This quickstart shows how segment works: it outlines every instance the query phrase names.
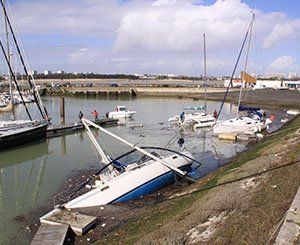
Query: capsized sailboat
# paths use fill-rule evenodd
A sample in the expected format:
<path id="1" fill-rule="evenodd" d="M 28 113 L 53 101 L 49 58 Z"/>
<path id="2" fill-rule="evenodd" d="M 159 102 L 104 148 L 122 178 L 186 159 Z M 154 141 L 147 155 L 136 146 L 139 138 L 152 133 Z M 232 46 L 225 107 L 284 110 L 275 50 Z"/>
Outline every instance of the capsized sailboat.
<path id="1" fill-rule="evenodd" d="M 178 152 L 161 148 L 150 148 L 157 151 L 151 153 L 146 150 L 147 148 L 139 147 L 123 139 L 107 130 L 84 118 L 83 117 L 82 121 L 87 131 L 89 137 L 105 165 L 95 176 L 96 177 L 86 182 L 74 191 L 74 190 L 59 194 L 55 199 L 59 202 L 64 202 L 63 207 L 70 209 L 96 206 L 115 203 L 128 201 L 150 193 L 171 183 L 174 179 L 174 174 L 185 176 L 190 169 L 193 162 L 195 161 L 192 156 L 188 151 Z M 91 126 L 127 145 L 134 149 L 133 150 L 113 160 L 105 153 L 98 143 L 91 130 Z M 127 156 L 136 151 L 143 154 L 140 160 L 130 164 L 125 164 L 120 162 L 122 157 Z M 166 156 L 162 153 L 157 152 L 163 150 L 170 153 Z"/>

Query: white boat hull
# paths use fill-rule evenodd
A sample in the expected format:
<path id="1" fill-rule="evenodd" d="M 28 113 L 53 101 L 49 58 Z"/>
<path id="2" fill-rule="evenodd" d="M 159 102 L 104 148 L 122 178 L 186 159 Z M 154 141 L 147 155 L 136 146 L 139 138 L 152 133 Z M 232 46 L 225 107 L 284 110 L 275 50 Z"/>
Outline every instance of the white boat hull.
<path id="1" fill-rule="evenodd" d="M 211 127 L 216 124 L 216 120 L 213 116 L 209 115 L 204 115 L 206 116 L 202 116 L 197 122 L 194 126 L 194 129 L 200 128 Z"/>
<path id="2" fill-rule="evenodd" d="M 69 209 L 76 208 L 90 207 L 125 201 L 137 198 L 142 195 L 145 195 L 165 185 L 169 184 L 174 174 L 170 169 L 157 161 L 151 160 L 142 165 L 133 169 L 124 172 L 103 184 L 98 185 L 97 187 L 67 203 L 64 206 Z M 177 154 L 164 158 L 163 160 L 173 166 L 182 169 L 189 168 L 192 163 L 192 161 Z M 188 152 L 182 153 L 192 159 L 192 155 Z"/>
<path id="3" fill-rule="evenodd" d="M 138 113 L 135 111 L 115 111 L 113 112 L 109 112 L 108 117 L 111 118 L 115 119 L 122 118 L 132 118 L 134 114 Z"/>
<path id="4" fill-rule="evenodd" d="M 268 118 L 265 123 L 248 117 L 241 117 L 239 118 L 235 118 L 224 121 L 217 124 L 213 127 L 213 134 L 217 135 L 220 134 L 225 134 L 229 133 L 236 134 L 253 134 L 264 130 L 268 127 L 271 122 Z"/>
<path id="5" fill-rule="evenodd" d="M 203 126 L 201 127 L 207 127 L 213 125 L 214 121 L 214 119 L 211 115 L 207 115 L 204 113 L 197 113 L 199 112 L 191 114 L 189 113 L 185 114 L 184 120 L 182 121 L 181 122 L 180 117 L 181 116 L 177 115 L 167 120 L 172 124 L 178 124 L 179 126 L 186 127 L 191 127 L 195 125 L 195 124 L 199 124 L 199 127 L 202 123 L 203 121 Z M 209 123 L 208 121 L 211 121 L 211 118 L 213 123 Z M 204 122 L 207 121 L 207 122 L 205 125 Z"/>

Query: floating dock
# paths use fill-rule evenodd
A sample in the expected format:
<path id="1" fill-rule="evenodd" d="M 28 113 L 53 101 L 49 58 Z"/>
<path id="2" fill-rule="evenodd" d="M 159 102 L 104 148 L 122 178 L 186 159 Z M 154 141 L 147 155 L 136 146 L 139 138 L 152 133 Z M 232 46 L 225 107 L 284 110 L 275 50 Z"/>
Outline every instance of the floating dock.
<path id="1" fill-rule="evenodd" d="M 47 130 L 47 138 L 49 138 L 58 137 L 62 135 L 74 133 L 78 131 L 83 130 L 84 128 L 83 124 L 81 122 L 77 122 L 77 123 L 70 124 L 56 125 L 49 126 Z M 93 122 L 101 126 L 111 126 L 119 124 L 117 119 L 103 118 Z"/>

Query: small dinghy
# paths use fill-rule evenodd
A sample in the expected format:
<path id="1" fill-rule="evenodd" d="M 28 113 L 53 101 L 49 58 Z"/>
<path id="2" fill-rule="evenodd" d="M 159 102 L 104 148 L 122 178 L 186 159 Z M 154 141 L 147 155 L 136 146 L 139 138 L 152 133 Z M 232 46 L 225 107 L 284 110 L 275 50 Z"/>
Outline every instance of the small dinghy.
<path id="1" fill-rule="evenodd" d="M 84 118 L 83 117 L 82 121 L 87 131 L 89 137 L 101 158 L 104 165 L 92 179 L 89 179 L 75 190 L 67 191 L 56 196 L 56 203 L 64 203 L 62 206 L 68 209 L 90 207 L 127 201 L 143 196 L 172 183 L 174 179 L 174 175 L 185 176 L 191 168 L 192 163 L 195 161 L 192 156 L 188 151 L 178 152 L 171 150 L 162 148 L 152 147 L 143 148 L 130 143 L 116 135 L 105 129 Z M 126 145 L 134 149 L 113 160 L 108 156 L 100 146 L 91 130 L 91 126 L 110 136 Z M 129 164 L 120 162 L 122 158 L 131 154 L 135 152 L 144 154 L 139 160 Z M 168 152 L 166 156 L 163 151 Z M 151 150 L 151 153 L 146 150 L 147 149 Z"/>

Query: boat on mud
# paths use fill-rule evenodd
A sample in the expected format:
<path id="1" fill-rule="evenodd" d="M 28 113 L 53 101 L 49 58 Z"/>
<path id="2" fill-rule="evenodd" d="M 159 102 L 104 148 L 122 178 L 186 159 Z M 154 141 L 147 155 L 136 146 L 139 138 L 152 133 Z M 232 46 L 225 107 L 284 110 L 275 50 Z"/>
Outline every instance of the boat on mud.
<path id="1" fill-rule="evenodd" d="M 101 158 L 101 162 L 105 165 L 99 171 L 85 182 L 80 185 L 73 190 L 69 190 L 60 194 L 55 197 L 56 204 L 60 204 L 67 209 L 90 207 L 127 201 L 138 198 L 161 188 L 173 182 L 176 175 L 182 176 L 186 176 L 191 169 L 192 162 L 196 162 L 190 152 L 183 150 L 180 152 L 163 148 L 153 147 L 139 147 L 123 139 L 107 130 L 84 118 L 82 120 L 89 137 L 93 145 Z M 131 147 L 132 150 L 112 160 L 99 145 L 90 127 L 93 127 L 121 142 L 126 145 Z M 132 154 L 138 152 L 143 155 L 137 160 L 135 160 L 131 163 L 127 162 L 122 162 L 123 157 L 127 159 Z"/>
<path id="2" fill-rule="evenodd" d="M 247 73 L 246 72 L 250 47 L 251 39 L 255 18 L 255 15 L 256 14 L 252 13 L 252 19 L 249 25 L 237 60 L 229 83 L 228 84 L 226 92 L 217 117 L 218 118 L 221 112 L 228 93 L 229 89 L 232 85 L 233 78 L 238 64 L 247 40 L 248 44 L 245 62 L 244 71 L 241 72 L 241 78 L 242 84 L 239 95 L 237 116 L 228 120 L 220 122 L 214 125 L 213 130 L 213 135 L 228 134 L 253 134 L 268 129 L 270 125 L 274 119 L 274 115 L 270 115 L 270 118 L 267 118 L 266 112 L 259 109 L 261 108 L 255 108 L 241 105 L 243 88 L 247 86 L 250 86 L 256 83 L 256 78 Z"/>

